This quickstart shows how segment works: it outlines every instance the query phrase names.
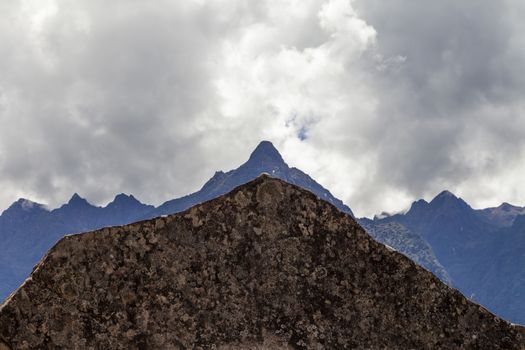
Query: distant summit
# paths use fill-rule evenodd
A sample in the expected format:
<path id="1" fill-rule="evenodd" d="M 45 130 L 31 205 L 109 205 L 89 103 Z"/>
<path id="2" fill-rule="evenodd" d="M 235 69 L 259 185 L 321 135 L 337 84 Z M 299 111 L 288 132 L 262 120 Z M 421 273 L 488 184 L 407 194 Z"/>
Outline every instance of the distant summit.
<path id="1" fill-rule="evenodd" d="M 47 214 L 48 212 L 47 208 L 43 205 L 23 198 L 20 198 L 4 211 L 0 217 L 0 238 L 2 238 L 2 230 L 5 236 L 11 236 L 14 227 L 21 225 L 25 222 L 37 219 L 39 216 Z M 4 246 L 7 241 L 3 241 Z M 1 256 L 1 246 L 0 248 L 0 258 Z M 0 292 L 0 300 L 2 299 Z M 0 275 L 0 281 L 1 279 L 1 273 Z"/>
<path id="2" fill-rule="evenodd" d="M 133 195 L 127 195 L 122 193 L 115 196 L 114 200 L 107 205 L 107 207 L 124 207 L 133 206 L 141 204 Z"/>
<path id="3" fill-rule="evenodd" d="M 477 210 L 478 213 L 482 219 L 489 223 L 494 224 L 500 227 L 511 227 L 518 216 L 525 214 L 525 207 L 521 207 L 509 204 L 510 203 L 502 203 L 500 206 L 496 207 Z"/>
<path id="4" fill-rule="evenodd" d="M 429 207 L 435 209 L 439 207 L 447 206 L 449 209 L 456 208 L 454 209 L 467 208 L 471 207 L 464 201 L 451 192 L 447 190 L 440 192 L 429 204 Z"/>
<path id="5" fill-rule="evenodd" d="M 22 210 L 29 211 L 38 210 L 42 210 L 46 211 L 47 210 L 44 204 L 37 203 L 27 199 L 21 198 L 14 204 L 17 204 Z"/>
<path id="6" fill-rule="evenodd" d="M 7 209 L 4 212 L 4 214 L 17 212 L 21 212 L 22 211 L 27 213 L 28 212 L 43 211 L 47 211 L 47 209 L 45 205 L 38 203 L 32 201 L 24 198 L 20 198 L 15 202 Z"/>
<path id="7" fill-rule="evenodd" d="M 438 194 L 435 198 L 457 198 L 457 196 L 448 190 L 444 190 Z"/>
<path id="8" fill-rule="evenodd" d="M 67 204 L 68 206 L 77 207 L 87 206 L 91 206 L 91 204 L 85 199 L 80 196 L 76 193 L 74 193 L 72 197 L 70 199 Z"/>
<path id="9" fill-rule="evenodd" d="M 198 191 L 187 196 L 166 202 L 151 212 L 146 218 L 151 218 L 157 216 L 171 214 L 184 210 L 196 204 L 215 198 L 228 192 L 237 187 L 254 179 L 264 173 L 304 188 L 312 192 L 322 199 L 329 202 L 334 205 L 342 211 L 353 216 L 352 210 L 340 200 L 336 198 L 326 189 L 319 184 L 308 175 L 296 168 L 290 168 L 278 151 L 270 141 L 261 141 L 252 153 L 247 161 L 238 168 L 227 172 L 220 171 L 215 173 L 213 177 Z"/>
<path id="10" fill-rule="evenodd" d="M 270 141 L 263 141 L 259 143 L 259 144 L 251 154 L 247 163 L 254 166 L 262 166 L 279 165 L 281 166 L 286 164 L 278 151 Z"/>
<path id="11" fill-rule="evenodd" d="M 132 195 L 127 195 L 122 193 L 113 198 L 115 199 L 102 209 L 102 220 L 107 223 L 105 226 L 112 225 L 122 225 L 136 220 L 136 218 L 154 210 L 154 206 L 143 204 Z"/>

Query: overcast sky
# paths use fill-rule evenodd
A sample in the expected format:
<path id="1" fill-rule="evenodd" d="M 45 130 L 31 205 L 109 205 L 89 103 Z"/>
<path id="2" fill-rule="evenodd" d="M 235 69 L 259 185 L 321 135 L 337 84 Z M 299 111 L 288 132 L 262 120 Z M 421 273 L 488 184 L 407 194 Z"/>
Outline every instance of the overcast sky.
<path id="1" fill-rule="evenodd" d="M 105 204 L 119 192 L 132 193 L 144 202 L 155 204 L 197 190 L 217 170 L 229 170 L 241 164 L 261 139 L 272 141 L 289 164 L 304 170 L 344 201 L 360 216 L 404 209 L 416 198 L 429 198 L 446 188 L 467 200 L 474 207 L 493 206 L 505 201 L 525 206 L 525 35 L 525 3 L 521 0 L 488 1 L 426 0 L 204 0 L 186 1 L 94 0 L 0 0 L 0 205 L 2 209 L 21 196 L 56 207 L 76 192 L 95 204 Z"/>

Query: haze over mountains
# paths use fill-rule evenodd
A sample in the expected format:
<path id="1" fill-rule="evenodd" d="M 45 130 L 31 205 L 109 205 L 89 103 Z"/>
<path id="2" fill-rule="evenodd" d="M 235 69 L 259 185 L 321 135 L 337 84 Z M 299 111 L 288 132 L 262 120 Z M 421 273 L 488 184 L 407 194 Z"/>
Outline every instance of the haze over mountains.
<path id="1" fill-rule="evenodd" d="M 521 292 L 525 286 L 525 272 L 520 271 L 525 262 L 525 218 L 523 208 L 503 204 L 502 207 L 474 210 L 465 202 L 446 190 L 430 202 L 422 200 L 415 202 L 407 213 L 372 220 L 364 218 L 359 221 L 375 239 L 399 251 L 430 271 L 446 283 L 458 288 L 461 292 L 486 306 L 492 311 L 516 323 L 525 323 L 525 302 Z M 220 196 L 264 173 L 304 188 L 353 217 L 352 210 L 309 176 L 298 169 L 288 166 L 270 142 L 262 141 L 252 153 L 247 162 L 236 169 L 226 172 L 219 171 L 197 192 L 180 198 L 168 201 L 156 208 L 142 203 L 130 195 L 121 194 L 105 207 L 95 207 L 76 194 L 62 207 L 50 211 L 40 204 L 24 199 L 20 199 L 3 212 L 0 218 L 0 239 L 3 243 L 0 249 L 0 300 L 4 298 L 22 283 L 33 267 L 48 249 L 65 234 L 88 231 L 103 227 L 119 225 L 182 211 L 194 205 Z"/>

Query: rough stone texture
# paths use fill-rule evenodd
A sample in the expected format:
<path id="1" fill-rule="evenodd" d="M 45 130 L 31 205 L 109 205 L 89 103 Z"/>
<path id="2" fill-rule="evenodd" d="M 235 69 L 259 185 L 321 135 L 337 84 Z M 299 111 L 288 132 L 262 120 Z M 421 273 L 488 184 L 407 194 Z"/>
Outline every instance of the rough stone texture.
<path id="1" fill-rule="evenodd" d="M 402 255 L 371 239 L 353 219 L 306 191 L 273 178 L 262 176 L 226 195 L 179 214 L 135 224 L 66 237 L 51 249 L 22 287 L 3 304 L 0 312 L 0 348 L 77 349 L 525 349 L 525 331 L 500 319 L 440 282 L 437 278 Z"/>

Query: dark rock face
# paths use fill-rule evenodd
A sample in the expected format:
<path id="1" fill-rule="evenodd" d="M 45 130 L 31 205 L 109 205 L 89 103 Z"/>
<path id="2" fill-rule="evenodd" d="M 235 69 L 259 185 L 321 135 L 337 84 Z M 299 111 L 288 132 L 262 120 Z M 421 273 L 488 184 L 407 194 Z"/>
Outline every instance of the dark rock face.
<path id="1" fill-rule="evenodd" d="M 65 237 L 47 254 L 24 285 L 0 307 L 0 349 L 57 348 L 90 349 L 525 349 L 525 331 L 520 327 L 511 325 L 471 302 L 404 256 L 375 241 L 349 216 L 303 189 L 266 176 L 262 176 L 226 195 L 178 214 L 125 226 Z"/>

